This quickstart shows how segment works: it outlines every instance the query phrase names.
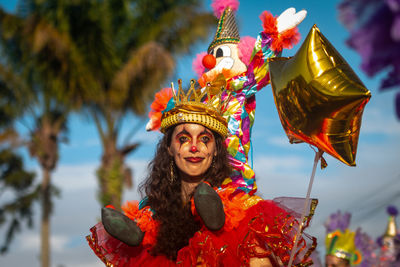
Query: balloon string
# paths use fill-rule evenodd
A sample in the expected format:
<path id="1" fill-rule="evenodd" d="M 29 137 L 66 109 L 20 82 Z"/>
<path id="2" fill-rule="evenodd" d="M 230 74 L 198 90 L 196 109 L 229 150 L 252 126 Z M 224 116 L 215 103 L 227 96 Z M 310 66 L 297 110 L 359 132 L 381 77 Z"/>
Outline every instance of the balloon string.
<path id="1" fill-rule="evenodd" d="M 291 252 L 290 259 L 288 264 L 287 267 L 290 267 L 294 259 L 295 252 L 297 248 L 298 241 L 303 225 L 306 211 L 309 206 L 310 195 L 312 187 L 314 180 L 316 169 L 318 162 L 321 157 L 323 152 L 319 150 L 315 155 L 313 168 L 309 183 L 306 197 L 301 217 L 295 238 L 295 240 L 293 248 Z"/>

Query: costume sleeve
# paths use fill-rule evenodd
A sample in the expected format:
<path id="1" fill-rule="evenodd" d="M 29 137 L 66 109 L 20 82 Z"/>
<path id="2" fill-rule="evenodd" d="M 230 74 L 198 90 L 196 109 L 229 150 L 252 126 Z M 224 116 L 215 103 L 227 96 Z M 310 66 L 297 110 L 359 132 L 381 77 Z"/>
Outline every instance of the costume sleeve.
<path id="1" fill-rule="evenodd" d="M 262 24 L 263 30 L 258 36 L 248 68 L 247 72 L 241 75 L 232 78 L 228 83 L 228 87 L 233 91 L 243 91 L 248 99 L 269 83 L 269 76 L 268 59 L 272 57 L 280 56 L 282 49 L 289 49 L 300 40 L 300 35 L 296 27 L 286 30 L 282 32 L 278 32 L 277 23 L 277 18 L 273 16 L 270 12 L 264 11 L 260 16 Z"/>
<path id="2" fill-rule="evenodd" d="M 271 49 L 272 39 L 272 35 L 268 34 L 262 31 L 258 36 L 253 51 L 248 68 L 246 72 L 240 75 L 234 77 L 228 81 L 228 89 L 237 92 L 243 92 L 247 99 L 253 95 L 258 91 L 264 87 L 269 83 L 269 76 L 268 59 L 277 56 L 281 54 L 276 52 Z"/>

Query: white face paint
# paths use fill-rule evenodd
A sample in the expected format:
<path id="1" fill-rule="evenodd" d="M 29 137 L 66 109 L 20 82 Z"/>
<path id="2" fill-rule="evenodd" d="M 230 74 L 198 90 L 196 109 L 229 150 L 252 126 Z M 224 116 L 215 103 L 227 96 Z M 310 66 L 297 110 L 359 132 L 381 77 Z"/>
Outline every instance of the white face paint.
<path id="1" fill-rule="evenodd" d="M 227 45 L 221 45 L 219 46 L 218 46 L 214 49 L 215 53 L 215 55 L 213 55 L 217 58 L 222 57 L 231 57 L 231 48 Z"/>
<path id="2" fill-rule="evenodd" d="M 226 69 L 230 69 L 232 68 L 234 64 L 234 60 L 232 58 L 228 57 L 224 58 L 223 57 L 215 67 L 215 69 L 219 70 Z"/>
<path id="3" fill-rule="evenodd" d="M 216 58 L 216 65 L 214 68 L 214 70 L 222 71 L 220 70 L 225 69 L 234 71 L 234 73 L 238 74 L 246 71 L 247 69 L 246 65 L 240 60 L 239 56 L 238 45 L 236 44 L 224 44 L 222 45 L 216 46 L 213 50 L 211 54 Z"/>

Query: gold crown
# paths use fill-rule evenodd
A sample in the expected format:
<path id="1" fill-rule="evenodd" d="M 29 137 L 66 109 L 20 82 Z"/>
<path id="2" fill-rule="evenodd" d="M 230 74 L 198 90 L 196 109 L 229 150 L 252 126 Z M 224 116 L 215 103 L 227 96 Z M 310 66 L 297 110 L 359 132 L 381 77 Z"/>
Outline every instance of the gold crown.
<path id="1" fill-rule="evenodd" d="M 182 87 L 182 82 L 179 78 L 178 82 L 179 88 L 176 94 L 172 82 L 171 85 L 175 107 L 168 111 L 164 112 L 161 118 L 161 125 L 160 129 L 163 133 L 172 126 L 183 123 L 193 123 L 200 124 L 216 132 L 225 138 L 228 134 L 227 122 L 224 118 L 221 113 L 227 101 L 221 101 L 221 96 L 222 92 L 225 88 L 225 78 L 221 77 L 217 77 L 215 81 L 207 84 L 206 88 L 198 89 L 195 88 L 196 81 L 192 79 L 190 83 L 190 88 L 186 95 Z M 201 101 L 206 97 L 206 101 Z"/>

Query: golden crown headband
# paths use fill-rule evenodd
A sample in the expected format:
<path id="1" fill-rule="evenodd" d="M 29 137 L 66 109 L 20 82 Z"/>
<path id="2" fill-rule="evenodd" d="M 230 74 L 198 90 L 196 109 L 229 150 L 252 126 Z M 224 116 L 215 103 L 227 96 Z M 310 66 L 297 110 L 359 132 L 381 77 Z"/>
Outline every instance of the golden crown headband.
<path id="1" fill-rule="evenodd" d="M 195 85 L 196 81 L 192 79 L 190 83 L 190 88 L 186 95 L 182 88 L 182 82 L 179 78 L 178 82 L 179 88 L 176 95 L 173 84 L 171 82 L 171 87 L 173 94 L 173 98 L 175 103 L 175 107 L 163 113 L 161 119 L 161 125 L 160 129 L 163 134 L 169 127 L 184 123 L 194 123 L 202 125 L 216 132 L 224 138 L 226 138 L 228 134 L 227 122 L 221 114 L 223 104 L 221 100 L 221 94 L 224 88 L 224 86 L 219 87 L 216 91 L 210 83 L 208 83 L 204 90 L 195 89 Z M 202 103 L 202 99 L 207 95 L 208 101 Z"/>

